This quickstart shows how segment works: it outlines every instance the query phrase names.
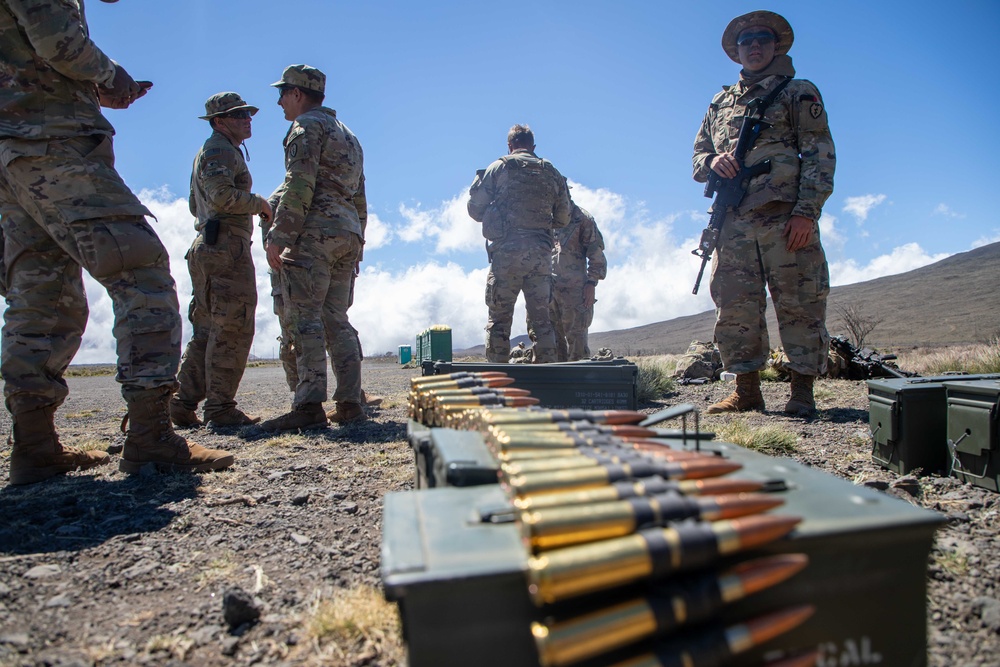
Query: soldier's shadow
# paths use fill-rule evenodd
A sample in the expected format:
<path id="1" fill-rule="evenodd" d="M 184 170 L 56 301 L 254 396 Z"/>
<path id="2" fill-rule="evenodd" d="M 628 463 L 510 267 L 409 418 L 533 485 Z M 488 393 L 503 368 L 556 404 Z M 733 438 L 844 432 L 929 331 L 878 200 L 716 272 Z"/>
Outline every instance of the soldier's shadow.
<path id="1" fill-rule="evenodd" d="M 821 410 L 820 414 L 824 421 L 828 421 L 834 423 L 841 423 L 860 422 L 866 424 L 869 422 L 869 411 L 852 408 L 830 408 Z"/>
<path id="2" fill-rule="evenodd" d="M 62 551 L 77 551 L 99 545 L 116 536 L 155 532 L 168 525 L 178 513 L 167 506 L 196 495 L 201 476 L 180 474 L 154 475 L 150 477 L 138 475 L 120 479 L 106 479 L 83 474 L 54 478 L 38 484 L 0 489 L 0 514 L 4 519 L 0 524 L 0 552 L 9 554 L 46 553 Z"/>

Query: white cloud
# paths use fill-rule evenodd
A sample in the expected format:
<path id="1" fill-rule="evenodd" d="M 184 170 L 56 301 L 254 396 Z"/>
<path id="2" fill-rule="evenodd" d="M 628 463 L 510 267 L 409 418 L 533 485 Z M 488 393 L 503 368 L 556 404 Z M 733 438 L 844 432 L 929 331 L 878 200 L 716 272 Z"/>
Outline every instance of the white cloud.
<path id="1" fill-rule="evenodd" d="M 472 251 L 483 248 L 484 242 L 481 232 L 481 226 L 467 214 L 468 190 L 434 208 L 423 211 L 419 202 L 413 208 L 400 204 L 399 211 L 406 223 L 398 232 L 400 239 L 410 243 L 423 242 L 431 238 L 435 243 L 435 253 L 445 253 L 455 251 Z"/>
<path id="2" fill-rule="evenodd" d="M 380 219 L 376 214 L 369 212 L 365 234 L 365 251 L 371 251 L 388 245 L 393 240 L 393 233 L 389 226 Z"/>
<path id="3" fill-rule="evenodd" d="M 890 253 L 876 257 L 864 265 L 860 265 L 853 259 L 830 263 L 831 285 L 847 285 L 905 272 L 928 265 L 948 257 L 950 253 L 929 254 L 916 243 L 909 243 L 893 249 Z"/>
<path id="4" fill-rule="evenodd" d="M 855 197 L 850 197 L 846 198 L 843 211 L 855 216 L 859 225 L 863 223 L 867 218 L 871 210 L 885 201 L 888 197 L 884 194 L 868 194 Z"/>
<path id="5" fill-rule="evenodd" d="M 823 245 L 827 248 L 833 248 L 841 251 L 847 240 L 845 236 L 836 227 L 837 218 L 831 214 L 823 212 L 819 221 L 820 237 Z"/>
<path id="6" fill-rule="evenodd" d="M 933 214 L 940 215 L 951 218 L 962 219 L 966 217 L 965 215 L 954 211 L 947 205 L 943 203 L 939 203 L 933 211 Z"/>
<path id="7" fill-rule="evenodd" d="M 994 234 L 991 236 L 984 235 L 977 239 L 971 244 L 971 248 L 976 248 L 991 244 L 991 243 L 1000 242 L 1000 229 L 993 229 Z"/>

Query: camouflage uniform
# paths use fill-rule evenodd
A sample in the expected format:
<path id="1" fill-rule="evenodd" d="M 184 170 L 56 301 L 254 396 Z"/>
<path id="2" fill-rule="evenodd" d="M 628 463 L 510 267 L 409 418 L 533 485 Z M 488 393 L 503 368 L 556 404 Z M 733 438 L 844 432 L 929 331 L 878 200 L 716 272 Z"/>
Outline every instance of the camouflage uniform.
<path id="1" fill-rule="evenodd" d="M 557 246 L 552 258 L 552 297 L 550 305 L 551 320 L 555 330 L 557 355 L 558 361 L 573 361 L 590 358 L 591 354 L 587 341 L 588 329 L 592 322 L 594 311 L 593 304 L 585 307 L 583 292 L 586 284 L 595 285 L 607 275 L 607 263 L 604 253 L 604 242 L 593 215 L 572 202 L 571 220 L 568 226 L 556 232 Z"/>
<path id="2" fill-rule="evenodd" d="M 335 111 L 325 107 L 316 107 L 297 116 L 284 140 L 286 172 L 285 181 L 272 196 L 275 206 L 275 223 L 266 234 L 267 241 L 285 249 L 281 256 L 282 266 L 279 277 L 285 322 L 295 354 L 298 382 L 293 400 L 293 408 L 324 402 L 327 390 L 326 358 L 328 346 L 337 386 L 332 398 L 339 403 L 359 404 L 361 391 L 361 351 L 356 332 L 350 324 L 347 313 L 352 297 L 353 278 L 357 263 L 361 261 L 367 217 L 362 148 L 354 134 L 337 119 Z"/>
<path id="3" fill-rule="evenodd" d="M 548 311 L 551 294 L 551 274 L 554 228 L 566 227 L 570 220 L 568 190 L 565 179 L 552 164 L 524 148 L 518 148 L 494 162 L 471 185 L 468 212 L 473 219 L 483 223 L 491 264 L 487 281 L 486 298 L 489 314 L 487 327 L 486 356 L 491 363 L 507 363 L 510 351 L 510 336 L 514 310 L 518 294 L 524 292 L 528 323 L 534 323 L 537 340 L 534 348 L 537 362 L 543 363 L 556 361 L 555 336 Z"/>
<path id="4" fill-rule="evenodd" d="M 186 256 L 193 287 L 193 297 L 188 311 L 194 334 L 185 351 L 179 374 L 180 387 L 175 399 L 188 410 L 195 410 L 201 400 L 205 400 L 205 421 L 211 421 L 213 416 L 226 414 L 236 406 L 235 396 L 245 370 L 253 338 L 257 297 L 255 271 L 251 255 L 252 217 L 263 212 L 264 198 L 251 192 L 252 179 L 241 151 L 226 135 L 215 129 L 195 158 L 191 178 L 189 205 L 198 234 Z M 209 115 L 201 117 L 207 120 L 214 115 L 239 109 L 255 113 L 257 109 L 248 105 L 235 93 L 221 93 L 210 98 L 206 105 Z M 210 219 L 219 222 L 218 237 L 214 244 L 206 243 L 205 226 Z"/>
<path id="5" fill-rule="evenodd" d="M 56 4 L 46 0 L 0 0 L 0 58 L 4 63 L 0 89 L 0 195 L 8 303 L 3 331 L 2 369 L 6 405 L 14 416 L 36 408 L 60 406 L 68 394 L 63 374 L 79 348 L 89 312 L 81 274 L 81 266 L 108 290 L 114 306 L 118 359 L 117 376 L 127 400 L 147 390 L 173 387 L 180 354 L 181 323 L 174 281 L 170 275 L 167 252 L 144 216 L 151 215 L 115 172 L 112 144 L 113 128 L 100 112 L 97 85 L 109 85 L 116 73 L 115 65 L 89 38 L 82 2 L 70 0 Z"/>
<path id="6" fill-rule="evenodd" d="M 810 81 L 793 79 L 764 113 L 770 126 L 764 129 L 744 162 L 748 167 L 768 158 L 772 165 L 771 172 L 751 180 L 746 195 L 734 215 L 725 221 L 713 263 L 711 291 L 717 310 L 715 337 L 727 369 L 739 373 L 750 373 L 764 368 L 770 350 L 765 318 L 766 298 L 765 285 L 770 292 L 778 320 L 780 337 L 792 369 L 809 377 L 825 372 L 829 339 L 825 324 L 829 279 L 827 262 L 819 238 L 818 223 L 824 202 L 832 194 L 835 154 L 825 109 L 817 89 Z M 779 55 L 754 78 L 743 78 L 714 96 L 694 144 L 694 179 L 703 183 L 709 177 L 709 161 L 717 154 L 734 151 L 747 102 L 765 96 L 786 78 L 795 76 L 790 56 Z M 792 215 L 800 215 L 816 223 L 814 240 L 810 245 L 790 254 L 786 249 L 785 224 Z"/>

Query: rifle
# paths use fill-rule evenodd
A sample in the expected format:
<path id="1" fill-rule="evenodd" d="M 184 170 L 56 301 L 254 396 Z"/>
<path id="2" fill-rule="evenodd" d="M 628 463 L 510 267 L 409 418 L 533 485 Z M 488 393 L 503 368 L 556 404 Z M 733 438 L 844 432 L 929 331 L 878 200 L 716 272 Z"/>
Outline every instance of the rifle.
<path id="1" fill-rule="evenodd" d="M 848 361 L 849 365 L 858 369 L 862 379 L 891 376 L 898 378 L 915 377 L 915 373 L 901 370 L 888 363 L 898 358 L 893 354 L 881 355 L 868 348 L 859 349 L 855 347 L 843 336 L 832 336 L 830 343 L 832 348 Z"/>
<path id="2" fill-rule="evenodd" d="M 763 130 L 773 125 L 762 118 L 766 110 L 791 79 L 786 77 L 766 98 L 755 98 L 748 103 L 742 122 L 736 148 L 733 155 L 740 165 L 740 170 L 736 177 L 727 180 L 710 169 L 704 193 L 705 197 L 711 198 L 715 196 L 709 223 L 702 233 L 698 248 L 692 251 L 693 255 L 701 257 L 702 261 L 692 293 L 697 295 L 707 262 L 717 247 L 723 224 L 727 215 L 739 205 L 744 197 L 751 179 L 771 171 L 771 160 L 764 160 L 750 167 L 745 166 L 744 160 Z"/>

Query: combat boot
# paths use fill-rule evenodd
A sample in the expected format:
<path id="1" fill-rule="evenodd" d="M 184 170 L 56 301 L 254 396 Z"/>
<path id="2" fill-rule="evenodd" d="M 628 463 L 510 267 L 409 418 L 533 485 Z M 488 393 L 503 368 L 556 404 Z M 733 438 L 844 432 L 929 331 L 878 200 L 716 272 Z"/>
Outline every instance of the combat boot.
<path id="1" fill-rule="evenodd" d="M 206 422 L 209 426 L 220 427 L 231 427 L 244 426 L 256 424 L 261 421 L 260 417 L 252 417 L 247 415 L 239 409 L 235 407 L 231 407 L 210 415 L 206 414 Z"/>
<path id="2" fill-rule="evenodd" d="M 343 425 L 348 423 L 365 421 L 367 416 L 363 409 L 361 404 L 352 402 L 345 402 L 337 401 L 335 410 L 327 413 L 326 417 L 331 422 Z"/>
<path id="3" fill-rule="evenodd" d="M 174 426 L 181 428 L 195 428 L 204 424 L 198 417 L 196 411 L 186 407 L 176 396 L 172 396 L 169 402 L 169 416 Z"/>
<path id="4" fill-rule="evenodd" d="M 760 377 L 759 371 L 748 373 L 736 374 L 736 390 L 723 400 L 709 406 L 706 410 L 706 414 L 717 414 L 722 413 L 752 411 L 765 411 L 765 403 L 761 392 Z"/>
<path id="5" fill-rule="evenodd" d="M 263 422 L 258 426 L 262 431 L 271 432 L 279 432 L 304 430 L 322 428 L 327 426 L 327 417 L 323 410 L 321 403 L 307 403 L 281 416 Z"/>
<path id="6" fill-rule="evenodd" d="M 363 406 L 376 407 L 381 405 L 384 399 L 384 397 L 377 395 L 368 396 L 362 388 L 361 392 L 360 401 Z"/>
<path id="7" fill-rule="evenodd" d="M 814 397 L 814 376 L 801 374 L 794 371 L 790 371 L 791 386 L 790 399 L 785 406 L 784 413 L 804 417 L 812 417 L 817 412 Z"/>
<path id="8" fill-rule="evenodd" d="M 82 450 L 61 445 L 54 426 L 55 407 L 48 406 L 13 415 L 13 435 L 8 441 L 11 446 L 9 481 L 11 486 L 31 484 L 78 469 L 83 470 L 106 464 L 111 460 L 107 453 L 96 450 Z"/>
<path id="9" fill-rule="evenodd" d="M 134 392 L 132 396 L 127 397 L 128 413 L 122 423 L 122 431 L 128 426 L 119 470 L 131 474 L 139 473 L 143 467 L 151 463 L 161 472 L 204 472 L 223 469 L 233 465 L 234 456 L 226 451 L 209 449 L 197 444 L 191 444 L 173 431 L 168 410 L 170 391 L 167 387 Z"/>

